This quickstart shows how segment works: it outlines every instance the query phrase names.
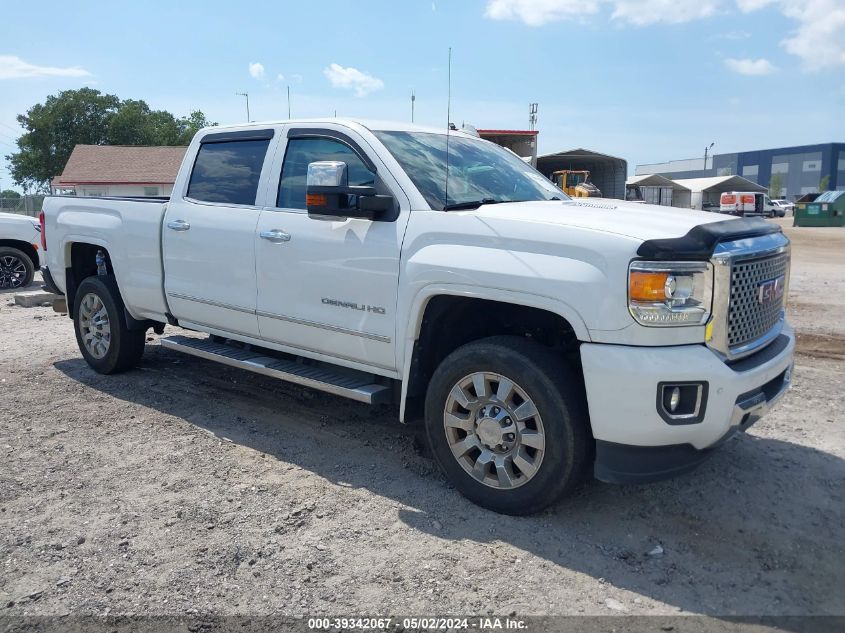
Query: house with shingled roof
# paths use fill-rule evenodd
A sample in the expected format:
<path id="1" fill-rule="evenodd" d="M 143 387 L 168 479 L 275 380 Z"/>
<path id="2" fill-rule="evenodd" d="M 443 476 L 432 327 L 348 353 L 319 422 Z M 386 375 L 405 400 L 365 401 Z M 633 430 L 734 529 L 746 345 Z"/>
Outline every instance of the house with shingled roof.
<path id="1" fill-rule="evenodd" d="M 80 144 L 75 146 L 61 175 L 54 178 L 51 183 L 51 191 L 56 195 L 99 196 L 123 196 L 140 197 L 169 196 L 187 148 L 166 146 L 130 146 L 84 145 Z"/>

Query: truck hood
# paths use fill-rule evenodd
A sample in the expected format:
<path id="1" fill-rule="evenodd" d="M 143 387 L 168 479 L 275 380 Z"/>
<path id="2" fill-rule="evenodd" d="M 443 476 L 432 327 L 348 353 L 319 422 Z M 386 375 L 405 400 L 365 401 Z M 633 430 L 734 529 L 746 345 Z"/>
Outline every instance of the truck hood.
<path id="1" fill-rule="evenodd" d="M 664 239 L 685 236 L 694 226 L 727 220 L 723 215 L 680 208 L 633 203 L 614 199 L 593 199 L 504 203 L 489 205 L 483 205 L 476 210 L 467 212 L 478 214 L 480 218 L 508 220 L 571 227 L 621 235 L 640 240 Z"/>
<path id="2" fill-rule="evenodd" d="M 0 223 L 5 224 L 13 224 L 11 223 L 25 224 L 29 226 L 33 226 L 33 223 L 38 223 L 38 219 L 23 215 L 1 212 L 0 213 Z"/>

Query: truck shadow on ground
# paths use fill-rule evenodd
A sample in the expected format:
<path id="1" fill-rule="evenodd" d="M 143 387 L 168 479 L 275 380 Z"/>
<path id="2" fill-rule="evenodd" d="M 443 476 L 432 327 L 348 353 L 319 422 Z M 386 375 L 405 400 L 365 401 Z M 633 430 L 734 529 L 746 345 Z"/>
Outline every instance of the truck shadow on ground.
<path id="1" fill-rule="evenodd" d="M 339 486 L 362 488 L 400 503 L 399 518 L 410 527 L 461 547 L 467 541 L 486 545 L 490 555 L 513 561 L 516 586 L 520 575 L 554 577 L 555 566 L 586 574 L 612 589 L 617 587 L 689 612 L 721 616 L 830 614 L 842 612 L 845 560 L 843 547 L 845 460 L 803 445 L 746 434 L 727 444 L 696 472 L 675 480 L 642 486 L 614 486 L 592 482 L 544 513 L 530 517 L 501 516 L 472 505 L 447 485 L 432 462 L 414 449 L 414 429 L 397 423 L 394 409 L 376 409 L 149 345 L 140 369 L 120 376 L 98 376 L 80 359 L 58 361 L 54 366 L 73 380 L 111 396 L 181 418 L 216 435 L 310 471 Z M 649 613 L 631 601 L 623 608 L 633 613 Z M 602 599 L 587 610 L 605 609 Z"/>

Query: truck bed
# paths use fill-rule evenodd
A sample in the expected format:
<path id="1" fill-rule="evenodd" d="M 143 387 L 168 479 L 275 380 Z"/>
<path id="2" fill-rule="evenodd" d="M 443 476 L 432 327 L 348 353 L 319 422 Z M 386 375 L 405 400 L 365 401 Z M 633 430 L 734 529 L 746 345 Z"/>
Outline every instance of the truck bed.
<path id="1" fill-rule="evenodd" d="M 162 286 L 163 270 L 161 255 L 161 227 L 168 198 L 48 196 L 43 202 L 48 248 L 46 252 L 47 264 L 59 290 L 66 291 L 63 253 L 76 242 L 107 245 L 112 266 L 126 304 L 133 317 L 163 320 L 167 309 Z"/>

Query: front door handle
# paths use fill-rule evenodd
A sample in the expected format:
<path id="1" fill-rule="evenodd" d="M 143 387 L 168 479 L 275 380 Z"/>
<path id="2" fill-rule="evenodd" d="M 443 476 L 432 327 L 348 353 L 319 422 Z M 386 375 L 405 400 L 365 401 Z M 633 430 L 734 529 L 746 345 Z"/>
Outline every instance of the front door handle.
<path id="1" fill-rule="evenodd" d="M 190 225 L 187 221 L 183 220 L 173 220 L 167 223 L 167 227 L 173 230 L 178 231 L 186 231 L 190 229 Z"/>
<path id="2" fill-rule="evenodd" d="M 278 229 L 271 229 L 273 230 L 262 231 L 258 234 L 261 238 L 269 241 L 275 243 L 281 243 L 290 241 L 291 237 L 290 234 Z"/>

